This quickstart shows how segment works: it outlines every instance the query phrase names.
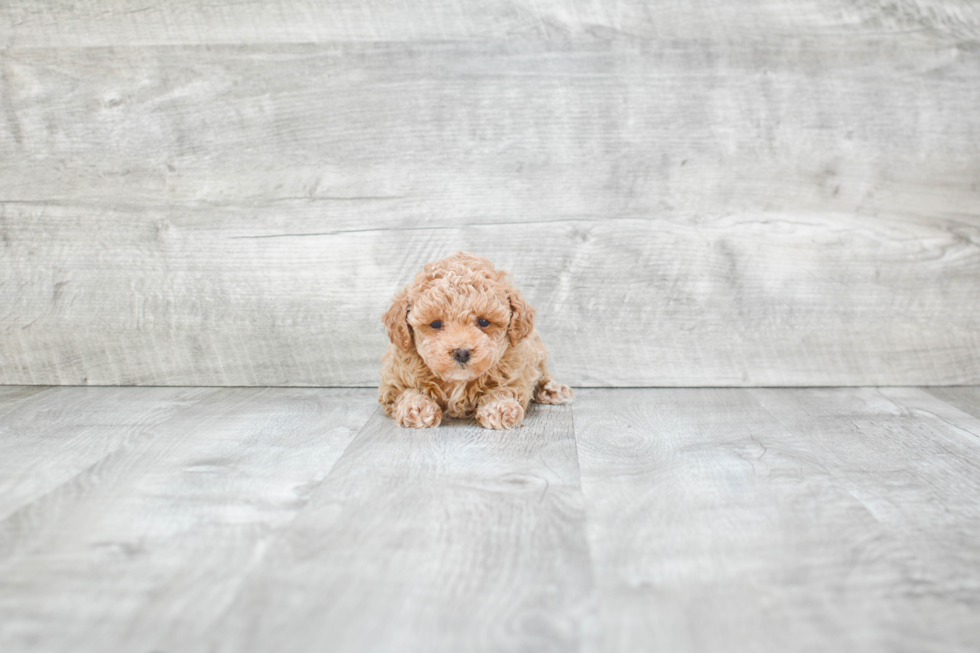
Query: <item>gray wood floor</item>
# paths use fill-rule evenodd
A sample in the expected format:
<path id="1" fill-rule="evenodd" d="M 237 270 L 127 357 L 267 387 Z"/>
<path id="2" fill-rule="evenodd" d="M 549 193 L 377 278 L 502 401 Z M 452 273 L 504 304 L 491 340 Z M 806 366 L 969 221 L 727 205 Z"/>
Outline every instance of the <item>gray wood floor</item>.
<path id="1" fill-rule="evenodd" d="M 109 388 L 0 386 L 0 651 L 37 651 L 925 651 L 978 650 L 980 639 L 980 388 L 904 388 L 581 390 L 573 407 L 533 407 L 523 428 L 501 434 L 459 420 L 430 431 L 400 430 L 376 408 L 373 391 L 299 388 Z"/>

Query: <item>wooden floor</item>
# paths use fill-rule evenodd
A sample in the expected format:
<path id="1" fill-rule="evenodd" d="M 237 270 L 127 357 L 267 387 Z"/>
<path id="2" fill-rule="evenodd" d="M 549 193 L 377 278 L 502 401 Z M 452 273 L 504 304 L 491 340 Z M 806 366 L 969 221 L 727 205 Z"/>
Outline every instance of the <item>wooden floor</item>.
<path id="1" fill-rule="evenodd" d="M 286 651 L 781 651 L 974 651 L 980 649 L 980 388 L 906 388 L 581 390 L 573 407 L 533 407 L 522 429 L 493 433 L 461 420 L 427 431 L 400 430 L 379 411 L 372 390 L 269 388 L 2 387 L 0 398 L 0 650 L 97 652 Z"/>

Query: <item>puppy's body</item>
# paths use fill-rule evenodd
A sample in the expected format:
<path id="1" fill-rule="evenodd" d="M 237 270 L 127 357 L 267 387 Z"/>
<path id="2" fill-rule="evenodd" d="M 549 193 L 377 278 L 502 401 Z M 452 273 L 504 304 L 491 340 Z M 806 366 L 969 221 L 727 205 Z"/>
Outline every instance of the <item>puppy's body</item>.
<path id="1" fill-rule="evenodd" d="M 383 318 L 391 343 L 383 360 L 379 400 L 400 426 L 420 428 L 438 425 L 444 414 L 454 417 L 475 417 L 485 428 L 510 429 L 521 423 L 529 401 L 558 404 L 571 402 L 572 390 L 555 382 L 546 369 L 546 349 L 533 326 L 534 310 L 487 259 L 463 251 L 439 262 L 428 264 L 413 282 L 395 296 L 393 304 Z"/>

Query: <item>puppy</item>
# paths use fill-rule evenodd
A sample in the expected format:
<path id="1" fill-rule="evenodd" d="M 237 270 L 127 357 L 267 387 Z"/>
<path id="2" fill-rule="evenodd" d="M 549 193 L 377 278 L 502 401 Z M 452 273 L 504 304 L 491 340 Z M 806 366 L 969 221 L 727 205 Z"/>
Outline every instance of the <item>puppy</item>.
<path id="1" fill-rule="evenodd" d="M 394 296 L 392 305 L 382 318 L 391 343 L 383 359 L 378 400 L 400 426 L 419 428 L 438 426 L 444 416 L 465 418 L 474 417 L 484 428 L 511 429 L 521 424 L 529 401 L 546 404 L 570 404 L 574 391 L 551 378 L 546 367 L 547 352 L 534 326 L 534 310 L 487 258 L 461 251 L 438 262 L 427 264 L 411 283 Z"/>

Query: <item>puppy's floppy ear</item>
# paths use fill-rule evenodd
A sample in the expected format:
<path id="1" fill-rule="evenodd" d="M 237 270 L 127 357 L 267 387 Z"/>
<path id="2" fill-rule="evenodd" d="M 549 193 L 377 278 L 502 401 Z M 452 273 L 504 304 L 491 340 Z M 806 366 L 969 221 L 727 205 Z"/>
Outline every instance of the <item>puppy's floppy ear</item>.
<path id="1" fill-rule="evenodd" d="M 382 317 L 390 341 L 402 350 L 407 351 L 412 347 L 412 336 L 407 321 L 407 314 L 409 307 L 408 293 L 403 289 L 393 297 L 393 304 Z"/>
<path id="2" fill-rule="evenodd" d="M 534 308 L 526 301 L 518 290 L 511 288 L 508 292 L 508 297 L 512 311 L 510 323 L 508 329 L 508 335 L 512 345 L 516 345 L 530 334 L 533 329 L 535 312 Z"/>

